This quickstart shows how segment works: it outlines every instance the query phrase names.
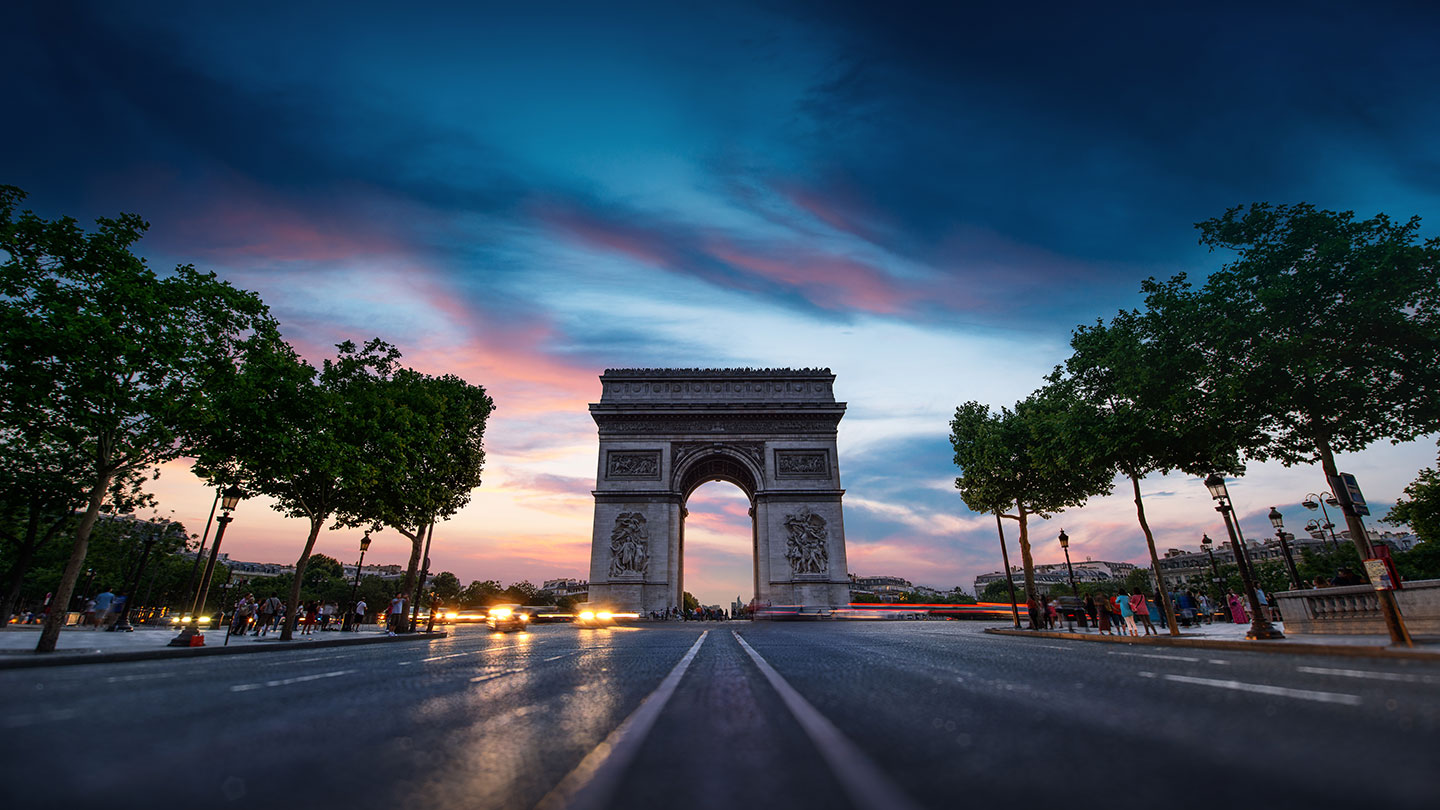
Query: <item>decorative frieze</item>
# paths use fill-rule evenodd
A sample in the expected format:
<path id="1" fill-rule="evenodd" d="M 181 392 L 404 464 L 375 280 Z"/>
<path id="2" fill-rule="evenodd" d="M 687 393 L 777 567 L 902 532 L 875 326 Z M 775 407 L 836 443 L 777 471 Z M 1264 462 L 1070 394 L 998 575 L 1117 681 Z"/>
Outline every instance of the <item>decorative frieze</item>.
<path id="1" fill-rule="evenodd" d="M 607 454 L 606 478 L 614 480 L 658 480 L 660 476 L 660 450 L 630 451 L 611 451 Z"/>
<path id="2" fill-rule="evenodd" d="M 775 466 L 777 478 L 830 478 L 829 454 L 824 450 L 790 450 L 776 449 L 775 454 Z"/>
<path id="3" fill-rule="evenodd" d="M 829 418 L 657 418 L 649 417 L 631 418 L 596 414 L 595 419 L 602 435 L 631 434 L 749 434 L 762 433 L 785 434 L 834 434 L 840 415 Z"/>
<path id="4" fill-rule="evenodd" d="M 764 460 L 764 444 L 760 442 L 677 442 L 672 444 L 672 469 L 677 470 L 681 468 L 686 460 L 698 452 L 707 451 L 730 451 L 745 456 L 754 462 L 758 468 L 763 468 Z"/>

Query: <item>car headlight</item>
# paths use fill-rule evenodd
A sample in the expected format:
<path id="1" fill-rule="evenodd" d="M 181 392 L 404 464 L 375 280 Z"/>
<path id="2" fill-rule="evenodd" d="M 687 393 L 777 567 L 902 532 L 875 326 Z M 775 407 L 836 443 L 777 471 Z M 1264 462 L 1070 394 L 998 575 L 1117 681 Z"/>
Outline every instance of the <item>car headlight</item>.
<path id="1" fill-rule="evenodd" d="M 525 613 L 519 613 L 518 618 L 521 622 L 525 622 L 530 620 L 530 616 Z"/>
<path id="2" fill-rule="evenodd" d="M 613 618 L 613 614 L 606 611 L 602 611 L 595 615 L 602 620 L 609 620 Z"/>
<path id="3" fill-rule="evenodd" d="M 445 618 L 450 620 L 454 620 L 458 618 L 458 612 L 450 611 L 445 614 Z"/>
<path id="4" fill-rule="evenodd" d="M 210 622 L 212 617 L 208 616 L 201 616 L 199 622 L 203 624 Z"/>
<path id="5" fill-rule="evenodd" d="M 181 621 L 180 617 L 173 617 L 173 615 L 170 619 L 171 623 L 180 623 Z"/>
<path id="6" fill-rule="evenodd" d="M 585 621 L 589 621 L 594 619 L 596 615 L 593 611 L 587 611 L 583 611 L 579 614 L 579 618 Z"/>
<path id="7" fill-rule="evenodd" d="M 501 608 L 497 609 L 492 609 L 488 614 L 493 618 L 501 619 L 508 618 L 512 615 L 512 610 L 505 608 Z"/>

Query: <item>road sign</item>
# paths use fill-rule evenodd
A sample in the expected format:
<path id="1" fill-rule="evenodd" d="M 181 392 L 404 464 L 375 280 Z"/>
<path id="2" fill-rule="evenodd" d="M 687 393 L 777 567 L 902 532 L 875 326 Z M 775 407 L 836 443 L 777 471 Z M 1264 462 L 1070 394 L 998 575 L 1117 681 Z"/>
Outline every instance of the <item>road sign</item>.
<path id="1" fill-rule="evenodd" d="M 1364 516 L 1370 515 L 1366 502 L 1359 488 L 1355 477 L 1351 474 L 1342 472 L 1331 482 L 1335 495 L 1343 502 L 1348 501 L 1356 514 Z"/>
<path id="2" fill-rule="evenodd" d="M 1384 559 L 1367 559 L 1363 561 L 1370 580 L 1376 590 L 1392 590 L 1395 586 L 1389 567 Z"/>

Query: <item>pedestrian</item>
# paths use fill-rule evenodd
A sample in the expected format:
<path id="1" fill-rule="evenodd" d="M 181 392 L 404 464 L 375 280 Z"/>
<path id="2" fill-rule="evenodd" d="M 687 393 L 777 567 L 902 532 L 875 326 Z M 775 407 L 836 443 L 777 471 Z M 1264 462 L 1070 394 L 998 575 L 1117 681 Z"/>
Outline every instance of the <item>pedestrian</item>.
<path id="1" fill-rule="evenodd" d="M 283 609 L 283 604 L 279 598 L 273 595 L 260 602 L 259 615 L 256 627 L 256 637 L 263 637 L 269 633 L 277 617 Z"/>
<path id="2" fill-rule="evenodd" d="M 403 595 L 397 593 L 390 603 L 387 635 L 394 636 L 399 632 L 403 626 L 403 619 L 405 611 L 405 600 Z"/>
<path id="3" fill-rule="evenodd" d="M 1117 597 L 1117 606 L 1123 622 L 1124 632 L 1134 637 L 1138 637 L 1139 633 L 1129 593 L 1126 589 L 1121 589 Z"/>
<path id="4" fill-rule="evenodd" d="M 89 626 L 94 623 L 95 615 L 95 601 L 93 598 L 86 600 L 81 619 L 81 626 Z"/>
<path id="5" fill-rule="evenodd" d="M 365 619 L 366 613 L 368 606 L 364 599 L 360 598 L 356 603 L 353 611 L 354 617 L 353 621 L 354 623 L 352 630 L 358 632 Z"/>
<path id="6" fill-rule="evenodd" d="M 1138 590 L 1131 595 L 1129 601 L 1132 613 L 1144 626 L 1146 635 L 1157 635 L 1155 628 L 1150 615 L 1150 607 L 1147 601 L 1146 595 L 1142 590 Z"/>
<path id="7" fill-rule="evenodd" d="M 1245 624 L 1251 622 L 1241 597 L 1230 590 L 1226 596 L 1226 601 L 1233 623 L 1240 624 Z"/>
<path id="8" fill-rule="evenodd" d="M 107 587 L 94 598 L 94 624 L 92 629 L 98 630 L 105 624 L 114 602 L 115 596 Z"/>
<path id="9" fill-rule="evenodd" d="M 245 635 L 256 606 L 253 594 L 247 594 L 236 604 L 235 608 L 231 631 L 232 635 Z"/>
<path id="10" fill-rule="evenodd" d="M 1052 602 L 1046 595 L 1042 601 L 1047 628 L 1054 629 L 1058 626 L 1058 612 L 1056 602 Z"/>
<path id="11" fill-rule="evenodd" d="M 1270 605 L 1270 602 L 1263 588 L 1256 587 L 1256 595 L 1261 617 L 1268 621 L 1274 621 L 1273 612 Z"/>
<path id="12" fill-rule="evenodd" d="M 1086 594 L 1084 601 L 1084 609 L 1089 618 L 1090 625 L 1099 627 L 1096 602 L 1095 602 L 1093 594 Z"/>

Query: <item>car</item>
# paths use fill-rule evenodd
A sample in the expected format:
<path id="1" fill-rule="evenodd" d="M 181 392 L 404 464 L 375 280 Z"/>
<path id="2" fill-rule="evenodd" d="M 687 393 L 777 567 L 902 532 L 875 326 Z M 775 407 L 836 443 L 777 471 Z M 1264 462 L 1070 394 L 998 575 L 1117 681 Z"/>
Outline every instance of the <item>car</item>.
<path id="1" fill-rule="evenodd" d="M 456 623 L 485 623 L 488 619 L 488 611 L 484 609 L 468 609 L 457 611 L 453 621 Z"/>
<path id="2" fill-rule="evenodd" d="M 575 614 L 574 625 L 582 627 L 601 627 L 614 625 L 614 614 L 607 610 L 586 608 Z"/>
<path id="3" fill-rule="evenodd" d="M 502 632 L 510 632 L 524 629 L 529 624 L 530 616 L 517 605 L 496 605 L 489 608 L 486 621 L 491 629 Z"/>

